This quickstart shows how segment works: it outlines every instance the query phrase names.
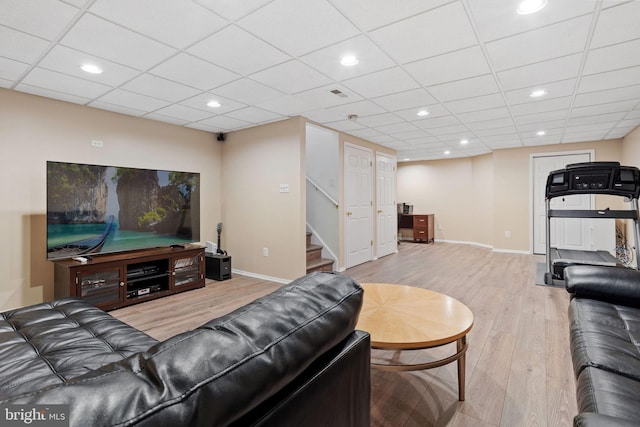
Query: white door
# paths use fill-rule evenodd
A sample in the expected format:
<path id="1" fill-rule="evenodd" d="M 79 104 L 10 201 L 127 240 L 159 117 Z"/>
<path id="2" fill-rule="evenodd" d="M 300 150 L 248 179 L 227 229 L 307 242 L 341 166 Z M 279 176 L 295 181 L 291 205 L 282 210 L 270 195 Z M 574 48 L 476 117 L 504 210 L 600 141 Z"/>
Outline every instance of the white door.
<path id="1" fill-rule="evenodd" d="M 376 153 L 376 179 L 377 207 L 376 212 L 377 234 L 376 239 L 377 243 L 376 252 L 376 256 L 381 257 L 397 252 L 397 208 L 395 200 L 395 181 L 396 159 L 387 155 Z"/>
<path id="2" fill-rule="evenodd" d="M 365 149 L 351 145 L 345 144 L 344 160 L 345 164 L 344 170 L 345 182 L 345 236 L 346 268 L 354 266 L 371 260 L 373 247 L 372 232 L 372 154 L 370 150 Z"/>
<path id="3" fill-rule="evenodd" d="M 534 243 L 534 253 L 541 254 L 546 254 L 546 210 L 545 199 L 546 181 L 549 173 L 554 170 L 562 169 L 568 164 L 592 161 L 590 153 L 541 156 L 533 157 L 533 175 L 534 219 L 533 223 Z M 585 250 L 591 250 L 591 225 L 589 219 L 571 218 L 552 218 L 551 223 L 551 247 L 568 249 Z M 552 199 L 550 205 L 551 209 L 568 209 L 583 210 L 592 209 L 592 195 L 572 195 Z"/>

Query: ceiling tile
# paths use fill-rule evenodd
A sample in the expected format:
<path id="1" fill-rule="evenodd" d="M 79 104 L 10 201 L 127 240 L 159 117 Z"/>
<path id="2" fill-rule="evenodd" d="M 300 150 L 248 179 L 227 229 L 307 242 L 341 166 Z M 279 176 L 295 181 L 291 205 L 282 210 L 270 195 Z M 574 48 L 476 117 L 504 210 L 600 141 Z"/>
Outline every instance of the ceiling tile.
<path id="1" fill-rule="evenodd" d="M 192 122 L 202 120 L 216 115 L 212 112 L 208 112 L 198 109 L 178 104 L 173 104 L 155 111 L 155 113 L 165 116 L 174 118 L 182 120 L 188 122 Z"/>
<path id="2" fill-rule="evenodd" d="M 400 123 L 392 124 L 381 126 L 377 126 L 376 129 L 383 133 L 391 135 L 406 132 L 414 131 L 418 129 L 417 127 L 409 123 Z"/>
<path id="3" fill-rule="evenodd" d="M 362 100 L 351 103 L 328 108 L 327 107 L 327 111 L 336 112 L 341 115 L 345 118 L 349 115 L 353 114 L 358 116 L 360 120 L 375 115 L 379 115 L 384 112 L 384 109 L 372 102 L 367 100 Z"/>
<path id="4" fill-rule="evenodd" d="M 10 82 L 20 79 L 18 78 L 27 71 L 29 67 L 27 64 L 9 59 L 0 57 L 0 79 L 5 79 Z M 10 85 L 6 86 L 9 87 Z"/>
<path id="5" fill-rule="evenodd" d="M 580 107 L 573 108 L 571 111 L 570 117 L 590 116 L 596 115 L 601 116 L 605 116 L 609 113 L 615 113 L 622 112 L 621 119 L 625 116 L 628 111 L 632 110 L 637 103 L 636 99 L 629 101 L 624 101 Z"/>
<path id="6" fill-rule="evenodd" d="M 188 85 L 201 90 L 209 90 L 230 82 L 239 78 L 239 75 L 188 54 L 184 53 L 180 53 L 150 70 L 150 73 L 161 77 Z"/>
<path id="7" fill-rule="evenodd" d="M 73 95 L 44 88 L 34 86 L 23 83 L 19 83 L 14 89 L 21 92 L 29 93 L 35 95 L 59 100 L 79 104 L 85 104 L 91 100 L 88 98 Z"/>
<path id="8" fill-rule="evenodd" d="M 0 56 L 10 59 L 28 63 L 32 63 L 46 51 L 49 46 L 49 42 L 39 38 L 14 30 L 0 26 Z"/>
<path id="9" fill-rule="evenodd" d="M 499 71 L 544 61 L 566 55 L 582 52 L 586 43 L 591 17 L 586 16 L 551 25 L 488 43 L 485 45 L 490 59 L 495 69 Z M 556 41 L 562 39 L 562 44 Z"/>
<path id="10" fill-rule="evenodd" d="M 298 93 L 294 96 L 304 103 L 315 106 L 317 108 L 323 108 L 350 103 L 362 100 L 361 96 L 341 85 L 335 84 Z M 337 90 L 339 91 L 345 96 L 337 95 L 331 92 Z"/>
<path id="11" fill-rule="evenodd" d="M 437 102 L 428 92 L 421 88 L 373 98 L 373 102 L 390 111 L 407 110 L 405 109 L 416 107 L 426 107 Z"/>
<path id="12" fill-rule="evenodd" d="M 368 31 L 382 26 L 387 25 L 437 7 L 449 2 L 451 0 L 407 0 L 400 2 L 391 2 L 387 0 L 353 0 L 346 2 L 336 2 L 335 6 L 339 9 L 353 22 L 361 29 Z"/>
<path id="13" fill-rule="evenodd" d="M 261 108 L 280 114 L 288 116 L 297 115 L 316 109 L 316 107 L 303 101 L 295 96 L 289 95 L 285 95 L 263 102 L 257 103 L 256 105 Z"/>
<path id="14" fill-rule="evenodd" d="M 188 52 L 219 66 L 245 76 L 291 59 L 291 57 L 280 50 L 252 35 L 237 26 L 229 26 L 187 49 Z"/>
<path id="15" fill-rule="evenodd" d="M 472 46 L 478 43 L 472 28 L 461 2 L 454 2 L 449 4 L 386 26 L 370 32 L 370 37 L 397 61 L 403 64 Z"/>
<path id="16" fill-rule="evenodd" d="M 357 35 L 358 31 L 346 18 L 325 0 L 306 0 L 302 2 L 295 0 L 275 0 L 240 20 L 238 24 L 248 31 L 273 45 L 277 45 L 285 52 L 294 56 L 299 56 Z M 296 37 L 295 34 L 304 34 L 304 37 Z M 293 15 L 297 19 L 290 19 Z"/>
<path id="17" fill-rule="evenodd" d="M 107 92 L 112 87 L 56 72 L 40 68 L 34 68 L 21 82 L 25 84 L 55 91 L 90 99 L 95 98 Z"/>
<path id="18" fill-rule="evenodd" d="M 575 99 L 574 103 L 574 107 L 576 107 L 621 101 L 630 100 L 634 100 L 637 102 L 640 98 L 640 85 L 634 85 L 636 86 L 631 86 L 601 91 L 578 94 Z"/>
<path id="19" fill-rule="evenodd" d="M 640 51 L 640 39 L 632 41 L 602 48 L 590 50 L 584 68 L 584 74 L 587 75 L 629 67 L 640 65 L 640 56 L 636 53 Z"/>
<path id="20" fill-rule="evenodd" d="M 208 92 L 206 93 L 202 93 L 188 99 L 183 100 L 178 104 L 198 109 L 207 112 L 210 116 L 223 114 L 245 107 L 246 105 L 242 103 L 225 98 L 215 93 Z M 216 108 L 210 107 L 206 104 L 211 101 L 217 101 L 221 106 Z"/>
<path id="21" fill-rule="evenodd" d="M 215 89 L 215 92 L 220 95 L 249 105 L 255 105 L 278 97 L 282 95 L 282 93 L 276 90 L 249 79 L 243 78 L 222 86 Z"/>
<path id="22" fill-rule="evenodd" d="M 485 120 L 476 122 L 469 122 L 465 121 L 465 124 L 471 129 L 476 132 L 486 131 L 486 134 L 496 134 L 489 131 L 490 130 L 499 129 L 503 129 L 506 127 L 511 127 L 514 125 L 513 121 L 511 117 L 507 117 L 503 118 L 489 120 Z M 491 111 L 489 110 L 483 110 L 486 111 Z"/>
<path id="23" fill-rule="evenodd" d="M 579 87 L 577 92 L 580 93 L 591 92 L 616 88 L 622 88 L 626 86 L 636 85 L 640 85 L 640 66 L 627 68 L 585 76 L 581 78 Z"/>
<path id="24" fill-rule="evenodd" d="M 492 74 L 470 78 L 428 87 L 429 93 L 442 102 L 468 98 L 481 95 L 486 95 L 499 92 L 499 89 Z"/>
<path id="25" fill-rule="evenodd" d="M 505 103 L 502 94 L 492 94 L 490 95 L 486 95 L 460 100 L 444 103 L 444 105 L 454 113 L 460 113 L 501 107 L 505 106 Z"/>
<path id="26" fill-rule="evenodd" d="M 85 14 L 80 19 L 62 39 L 60 44 L 85 52 L 89 52 L 98 57 L 104 58 L 123 65 L 141 70 L 149 68 L 172 55 L 175 50 L 155 41 L 124 28 L 94 16 Z"/>
<path id="27" fill-rule="evenodd" d="M 583 54 L 575 54 L 530 65 L 515 68 L 497 73 L 501 87 L 505 90 L 509 90 L 536 86 L 542 84 L 574 78 L 578 76 Z"/>
<path id="28" fill-rule="evenodd" d="M 515 122 L 518 126 L 526 124 L 538 123 L 546 121 L 559 120 L 566 119 L 567 115 L 567 110 L 560 110 L 558 111 L 554 111 L 525 115 L 514 117 Z"/>
<path id="29" fill-rule="evenodd" d="M 543 130 L 548 133 L 557 134 L 561 134 L 567 121 L 563 118 L 561 119 L 544 121 L 544 120 L 527 123 L 522 123 L 518 125 L 519 132 L 527 133 L 536 132 L 540 130 Z"/>
<path id="30" fill-rule="evenodd" d="M 367 128 L 362 128 L 364 129 L 354 130 L 350 130 L 348 133 L 354 136 L 367 139 L 369 140 L 374 137 L 383 135 L 381 133 L 373 129 Z"/>
<path id="31" fill-rule="evenodd" d="M 483 41 L 487 42 L 542 27 L 592 12 L 595 7 L 596 0 L 565 0 L 549 2 L 545 8 L 535 14 L 523 15 L 516 13 L 517 3 L 512 0 L 470 0 L 469 4 L 480 35 Z"/>
<path id="32" fill-rule="evenodd" d="M 390 69 L 385 70 L 347 80 L 343 82 L 344 85 L 360 95 L 367 98 L 373 98 L 386 95 L 397 92 L 402 92 L 420 87 L 406 72 L 399 67 L 395 67 Z"/>
<path id="33" fill-rule="evenodd" d="M 149 113 L 144 115 L 144 117 L 150 119 L 178 125 L 185 125 L 189 123 L 190 121 L 185 120 L 177 118 L 170 116 L 166 116 L 162 114 L 154 113 Z"/>
<path id="34" fill-rule="evenodd" d="M 373 126 L 377 127 L 404 122 L 402 118 L 395 114 L 389 113 L 379 114 L 361 118 L 357 121 L 367 126 Z"/>
<path id="35" fill-rule="evenodd" d="M 282 115 L 277 114 L 255 107 L 248 107 L 241 109 L 225 114 L 225 117 L 229 117 L 235 119 L 241 120 L 245 122 L 257 124 L 262 123 L 283 119 Z"/>
<path id="36" fill-rule="evenodd" d="M 353 120 L 340 120 L 336 121 L 325 123 L 324 124 L 332 129 L 339 130 L 339 131 L 348 132 L 352 135 L 355 130 L 365 131 L 370 136 L 372 136 L 380 133 L 375 130 L 363 127 L 363 125 Z"/>
<path id="37" fill-rule="evenodd" d="M 80 78 L 115 87 L 128 81 L 140 74 L 140 71 L 85 53 L 59 45 L 57 45 L 50 50 L 44 58 L 40 61 L 39 65 L 44 68 Z M 82 71 L 80 66 L 87 63 L 98 66 L 104 71 L 100 74 L 92 74 Z"/>
<path id="38" fill-rule="evenodd" d="M 434 135 L 439 137 L 447 135 L 459 135 L 460 137 L 467 136 L 467 137 L 472 133 L 466 126 L 462 125 L 452 125 L 454 126 L 449 126 L 434 128 L 429 128 L 429 132 Z"/>
<path id="39" fill-rule="evenodd" d="M 199 90 L 183 85 L 158 77 L 148 74 L 143 74 L 122 86 L 125 90 L 172 102 L 177 102 L 194 96 L 200 92 Z"/>
<path id="40" fill-rule="evenodd" d="M 91 12 L 112 22 L 116 22 L 125 27 L 176 48 L 182 49 L 192 44 L 207 35 L 227 25 L 227 21 L 214 14 L 207 9 L 193 2 L 178 2 L 171 0 L 97 0 L 90 8 Z M 159 21 L 163 25 L 158 25 Z"/>
<path id="41" fill-rule="evenodd" d="M 326 85 L 332 82 L 332 80 L 308 66 L 297 60 L 293 60 L 250 75 L 252 79 L 288 94 L 290 94 Z"/>
<path id="42" fill-rule="evenodd" d="M 510 117 L 510 111 L 505 107 L 499 107 L 497 108 L 489 109 L 458 114 L 458 118 L 466 123 L 482 122 L 487 121 L 492 121 L 496 119 L 502 119 Z"/>
<path id="43" fill-rule="evenodd" d="M 452 115 L 443 116 L 425 119 L 414 122 L 413 123 L 417 125 L 423 129 L 428 129 L 432 128 L 446 126 L 462 124 L 459 119 Z"/>
<path id="44" fill-rule="evenodd" d="M 152 97 L 120 89 L 116 89 L 99 98 L 97 102 L 103 102 L 137 110 L 142 111 L 146 113 L 151 112 L 169 105 L 169 102 Z"/>
<path id="45" fill-rule="evenodd" d="M 332 45 L 301 57 L 301 61 L 332 78 L 339 81 L 388 68 L 395 65 L 388 55 L 372 42 L 367 36 L 362 35 Z M 359 62 L 354 66 L 343 66 L 340 62 L 341 58 L 347 55 L 351 55 L 356 56 Z"/>
<path id="46" fill-rule="evenodd" d="M 566 97 L 556 98 L 544 100 L 539 100 L 535 102 L 529 102 L 511 106 L 511 110 L 514 116 L 520 116 L 530 114 L 541 113 L 546 111 L 567 110 L 571 105 L 572 99 L 571 95 Z"/>
<path id="47" fill-rule="evenodd" d="M 17 30 L 26 33 L 49 40 L 53 40 L 62 34 L 64 29 L 71 22 L 78 11 L 78 9 L 72 6 L 56 0 L 44 2 L 38 1 L 14 0 L 2 0 L 0 7 L 3 11 L 0 15 L 0 24 Z"/>
<path id="48" fill-rule="evenodd" d="M 484 139 L 498 136 L 503 135 L 508 135 L 517 134 L 517 130 L 513 125 L 502 127 L 491 128 L 481 129 L 475 129 L 472 124 L 471 128 L 475 130 L 475 134 L 480 137 Z"/>
<path id="49" fill-rule="evenodd" d="M 221 16 L 225 17 L 226 19 L 234 21 L 254 11 L 273 0 L 244 0 L 240 1 L 236 0 L 193 0 L 196 2 L 216 13 Z"/>
<path id="50" fill-rule="evenodd" d="M 525 88 L 517 89 L 505 92 L 505 97 L 509 104 L 538 103 L 536 102 L 545 101 L 554 98 L 559 98 L 573 95 L 575 91 L 576 81 L 575 79 L 569 79 L 550 83 L 542 84 Z M 531 97 L 530 95 L 533 90 L 546 90 L 547 94 L 541 97 Z"/>
<path id="51" fill-rule="evenodd" d="M 591 42 L 591 48 L 601 47 L 617 43 L 640 38 L 640 26 L 638 22 L 638 17 L 640 17 L 640 2 L 636 1 L 632 1 L 603 10 L 599 13 L 597 24 Z"/>
<path id="52" fill-rule="evenodd" d="M 89 104 L 89 106 L 122 114 L 133 116 L 141 116 L 147 113 L 146 111 L 124 106 L 101 101 L 94 101 Z"/>
<path id="53" fill-rule="evenodd" d="M 619 128 L 617 127 L 605 135 L 605 139 L 621 138 L 625 137 L 628 133 L 635 129 L 635 125 L 631 127 L 627 127 Z"/>
<path id="54" fill-rule="evenodd" d="M 252 124 L 251 123 L 229 117 L 221 116 L 218 116 L 200 121 L 198 123 L 210 126 L 214 128 L 220 129 L 222 131 L 228 131 L 241 128 L 248 127 Z"/>
<path id="55" fill-rule="evenodd" d="M 481 48 L 477 46 L 419 61 L 406 65 L 405 68 L 413 77 L 425 87 L 486 74 L 491 71 L 486 61 Z"/>

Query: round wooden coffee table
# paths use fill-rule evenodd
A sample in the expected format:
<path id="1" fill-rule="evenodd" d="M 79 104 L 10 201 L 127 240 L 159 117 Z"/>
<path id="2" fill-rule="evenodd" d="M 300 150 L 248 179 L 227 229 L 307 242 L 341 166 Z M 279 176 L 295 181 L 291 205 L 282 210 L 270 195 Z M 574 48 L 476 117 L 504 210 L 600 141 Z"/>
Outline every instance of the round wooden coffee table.
<path id="1" fill-rule="evenodd" d="M 374 283 L 361 283 L 364 290 L 364 301 L 356 329 L 368 331 L 371 336 L 371 347 L 375 349 L 396 350 L 415 350 L 432 348 L 456 342 L 456 352 L 450 356 L 443 359 L 421 364 L 380 364 L 372 363 L 372 367 L 379 370 L 398 371 L 420 370 L 433 368 L 457 361 L 458 375 L 459 401 L 465 401 L 465 355 L 468 346 L 466 336 L 473 326 L 473 314 L 467 306 L 446 295 L 425 289 L 396 284 Z"/>

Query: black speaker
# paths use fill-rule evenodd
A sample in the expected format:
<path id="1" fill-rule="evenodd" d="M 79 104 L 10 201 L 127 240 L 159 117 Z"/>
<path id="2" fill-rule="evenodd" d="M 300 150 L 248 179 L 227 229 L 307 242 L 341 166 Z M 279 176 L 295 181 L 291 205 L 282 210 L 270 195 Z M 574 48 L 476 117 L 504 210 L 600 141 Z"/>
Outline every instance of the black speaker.
<path id="1" fill-rule="evenodd" d="M 215 280 L 220 281 L 226 280 L 231 278 L 231 256 L 226 255 L 210 254 L 206 254 L 205 259 L 205 274 L 206 278 Z"/>

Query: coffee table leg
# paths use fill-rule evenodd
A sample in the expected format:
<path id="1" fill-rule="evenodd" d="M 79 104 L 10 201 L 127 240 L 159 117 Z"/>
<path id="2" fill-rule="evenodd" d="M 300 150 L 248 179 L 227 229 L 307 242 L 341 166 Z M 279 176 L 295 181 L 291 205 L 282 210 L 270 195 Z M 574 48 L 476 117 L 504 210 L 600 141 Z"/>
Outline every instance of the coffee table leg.
<path id="1" fill-rule="evenodd" d="M 458 373 L 459 397 L 459 401 L 465 401 L 465 377 L 466 355 L 466 351 L 461 354 L 461 355 L 457 361 Z M 464 336 L 456 341 L 457 352 L 460 352 L 466 345 L 466 336 Z"/>

